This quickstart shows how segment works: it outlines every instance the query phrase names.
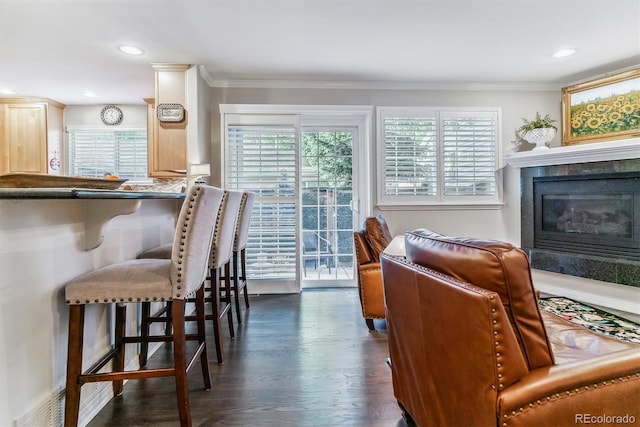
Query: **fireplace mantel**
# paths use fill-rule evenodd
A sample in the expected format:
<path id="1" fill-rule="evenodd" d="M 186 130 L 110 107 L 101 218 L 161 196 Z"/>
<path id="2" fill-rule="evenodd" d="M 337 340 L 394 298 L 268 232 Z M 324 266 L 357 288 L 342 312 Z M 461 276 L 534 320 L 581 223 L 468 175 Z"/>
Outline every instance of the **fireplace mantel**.
<path id="1" fill-rule="evenodd" d="M 631 138 L 623 140 L 567 146 L 522 152 L 518 152 L 504 158 L 505 162 L 516 168 L 520 168 L 569 164 L 595 162 L 630 159 L 640 158 L 640 138 Z"/>

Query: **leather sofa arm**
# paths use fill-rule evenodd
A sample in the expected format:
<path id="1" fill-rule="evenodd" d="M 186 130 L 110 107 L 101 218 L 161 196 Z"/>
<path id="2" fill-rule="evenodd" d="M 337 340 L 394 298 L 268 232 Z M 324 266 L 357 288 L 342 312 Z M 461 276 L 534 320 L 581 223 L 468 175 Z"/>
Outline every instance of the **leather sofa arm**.
<path id="1" fill-rule="evenodd" d="M 379 262 L 371 262 L 373 263 L 363 264 L 358 266 L 358 271 L 359 279 L 358 281 L 363 317 L 373 319 L 373 318 L 382 319 L 386 317 L 383 289 L 381 268 Z"/>
<path id="2" fill-rule="evenodd" d="M 366 264 L 362 264 L 358 266 L 358 272 L 361 283 L 363 288 L 371 286 L 380 287 L 380 290 L 382 290 L 382 276 L 381 267 L 379 262 L 373 262 Z"/>
<path id="3" fill-rule="evenodd" d="M 623 417 L 640 420 L 640 407 L 637 403 L 637 398 L 640 394 L 640 348 L 612 353 L 583 361 L 545 367 L 532 371 L 516 383 L 503 390 L 498 397 L 498 413 L 501 426 L 553 425 L 558 426 L 588 424 L 623 424 Z"/>
<path id="4" fill-rule="evenodd" d="M 381 266 L 380 262 L 369 262 L 371 263 L 362 264 L 358 265 L 359 271 L 375 271 L 375 270 L 379 271 L 381 270 Z"/>

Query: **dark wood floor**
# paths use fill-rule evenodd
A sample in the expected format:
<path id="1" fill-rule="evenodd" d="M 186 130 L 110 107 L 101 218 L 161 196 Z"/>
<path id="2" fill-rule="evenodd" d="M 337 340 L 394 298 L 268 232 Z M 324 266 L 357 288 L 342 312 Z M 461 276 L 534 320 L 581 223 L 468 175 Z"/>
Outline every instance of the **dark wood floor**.
<path id="1" fill-rule="evenodd" d="M 251 297 L 251 307 L 244 315 L 244 323 L 238 328 L 235 340 L 225 338 L 226 362 L 222 365 L 216 364 L 213 343 L 208 341 L 213 388 L 209 391 L 203 391 L 200 367 L 196 366 L 190 373 L 190 400 L 194 425 L 207 426 L 344 426 L 406 426 L 393 396 L 390 368 L 385 363 L 388 356 L 387 337 L 383 322 L 375 324 L 383 330 L 369 332 L 362 318 L 356 288 L 342 289 L 304 290 L 300 295 L 265 295 Z M 128 381 L 123 396 L 114 398 L 94 419 L 89 426 L 176 426 L 178 421 L 173 378 L 158 378 L 149 380 Z M 171 352 L 161 348 L 151 360 L 158 363 Z M 211 325 L 207 324 L 207 332 L 211 332 Z"/>

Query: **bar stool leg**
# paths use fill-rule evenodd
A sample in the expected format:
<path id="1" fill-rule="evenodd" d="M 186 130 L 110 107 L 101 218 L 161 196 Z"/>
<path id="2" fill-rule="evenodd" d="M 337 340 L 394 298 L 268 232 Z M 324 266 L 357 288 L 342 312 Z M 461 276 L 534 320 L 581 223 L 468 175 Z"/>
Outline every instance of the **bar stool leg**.
<path id="1" fill-rule="evenodd" d="M 220 302 L 219 275 L 219 269 L 211 269 L 210 274 L 211 287 L 210 292 L 210 296 L 212 307 L 212 316 L 214 335 L 214 341 L 216 345 L 216 350 L 217 360 L 219 364 L 223 364 L 224 355 L 222 338 L 221 333 L 221 321 L 219 313 Z"/>
<path id="2" fill-rule="evenodd" d="M 185 330 L 185 300 L 174 300 L 172 306 L 173 339 L 174 357 L 174 364 L 177 400 L 181 427 L 189 427 L 192 425 L 190 412 L 186 370 L 186 353 Z"/>
<path id="3" fill-rule="evenodd" d="M 141 302 L 141 338 L 142 340 L 140 346 L 139 363 L 141 367 L 145 367 L 147 363 L 148 347 L 148 340 L 150 324 L 149 320 L 150 314 L 150 302 Z"/>
<path id="4" fill-rule="evenodd" d="M 207 350 L 206 346 L 205 323 L 205 305 L 204 286 L 201 286 L 199 290 L 196 293 L 196 310 L 197 332 L 199 345 L 203 345 L 204 347 L 200 356 L 200 362 L 201 362 L 203 378 L 206 391 L 212 388 L 209 370 Z"/>
<path id="5" fill-rule="evenodd" d="M 80 391 L 81 385 L 79 379 L 82 372 L 82 363 L 83 343 L 84 321 L 85 305 L 69 305 L 69 327 L 66 388 L 65 409 L 65 418 L 64 423 L 65 427 L 73 427 L 77 426 L 80 406 Z"/>
<path id="6" fill-rule="evenodd" d="M 245 305 L 247 309 L 250 307 L 249 302 L 246 279 L 246 256 L 245 249 L 243 248 L 240 253 L 241 259 L 241 271 L 240 280 L 244 283 L 243 287 L 244 295 Z"/>
<path id="7" fill-rule="evenodd" d="M 115 347 L 117 351 L 117 355 L 114 357 L 113 366 L 114 371 L 124 371 L 125 357 L 125 348 L 123 343 L 126 329 L 126 305 L 122 303 L 116 304 L 115 327 Z M 123 390 L 123 379 L 113 381 L 112 385 L 114 393 L 117 396 L 122 394 Z"/>
<path id="8" fill-rule="evenodd" d="M 165 336 L 170 336 L 172 333 L 172 320 L 171 316 L 172 308 L 172 301 L 167 301 L 165 304 L 165 314 L 167 318 L 167 321 L 165 325 Z"/>
<path id="9" fill-rule="evenodd" d="M 228 261 L 224 266 L 224 274 L 225 278 L 224 283 L 225 299 L 225 303 L 228 304 L 227 316 L 229 331 L 231 339 L 235 338 L 235 333 L 233 319 L 233 309 L 231 306 L 231 287 L 230 268 L 230 264 Z"/>
<path id="10" fill-rule="evenodd" d="M 242 322 L 242 318 L 240 309 L 239 298 L 240 298 L 238 290 L 239 290 L 239 284 L 240 282 L 238 266 L 238 252 L 233 250 L 232 257 L 233 283 L 232 287 L 233 289 L 233 295 L 235 303 L 236 315 L 239 324 L 243 323 Z"/>

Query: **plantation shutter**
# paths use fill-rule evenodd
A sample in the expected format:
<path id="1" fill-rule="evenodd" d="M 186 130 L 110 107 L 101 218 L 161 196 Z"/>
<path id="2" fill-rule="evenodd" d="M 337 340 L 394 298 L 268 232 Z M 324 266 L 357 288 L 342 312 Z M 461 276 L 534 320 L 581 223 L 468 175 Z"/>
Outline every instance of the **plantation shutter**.
<path id="1" fill-rule="evenodd" d="M 74 176 L 97 177 L 102 177 L 109 174 L 132 180 L 148 180 L 147 165 L 147 136 L 145 130 L 107 130 L 69 129 L 69 174 Z"/>
<path id="2" fill-rule="evenodd" d="M 496 122 L 497 116 L 495 112 L 444 112 L 440 115 L 442 119 L 444 196 L 484 196 L 496 194 L 495 170 L 496 166 Z"/>
<path id="3" fill-rule="evenodd" d="M 435 115 L 431 116 L 415 116 L 383 115 L 383 129 L 384 151 L 383 163 L 384 185 L 384 194 L 388 196 L 435 196 L 437 188 L 437 148 L 436 129 L 437 123 Z"/>
<path id="4" fill-rule="evenodd" d="M 499 111 L 495 109 L 431 109 L 423 107 L 378 107 L 378 146 L 380 150 L 378 165 L 381 173 L 378 184 L 378 205 L 447 205 L 500 204 L 496 172 L 498 164 L 499 142 Z"/>
<path id="5" fill-rule="evenodd" d="M 297 116 L 278 116 L 242 115 L 226 114 L 225 119 L 226 124 L 225 169 L 225 186 L 230 189 L 255 192 L 257 195 L 253 210 L 246 249 L 247 265 L 247 274 L 250 279 L 275 280 L 296 280 L 296 216 L 297 196 L 296 192 L 297 168 L 297 142 L 298 137 Z"/>

